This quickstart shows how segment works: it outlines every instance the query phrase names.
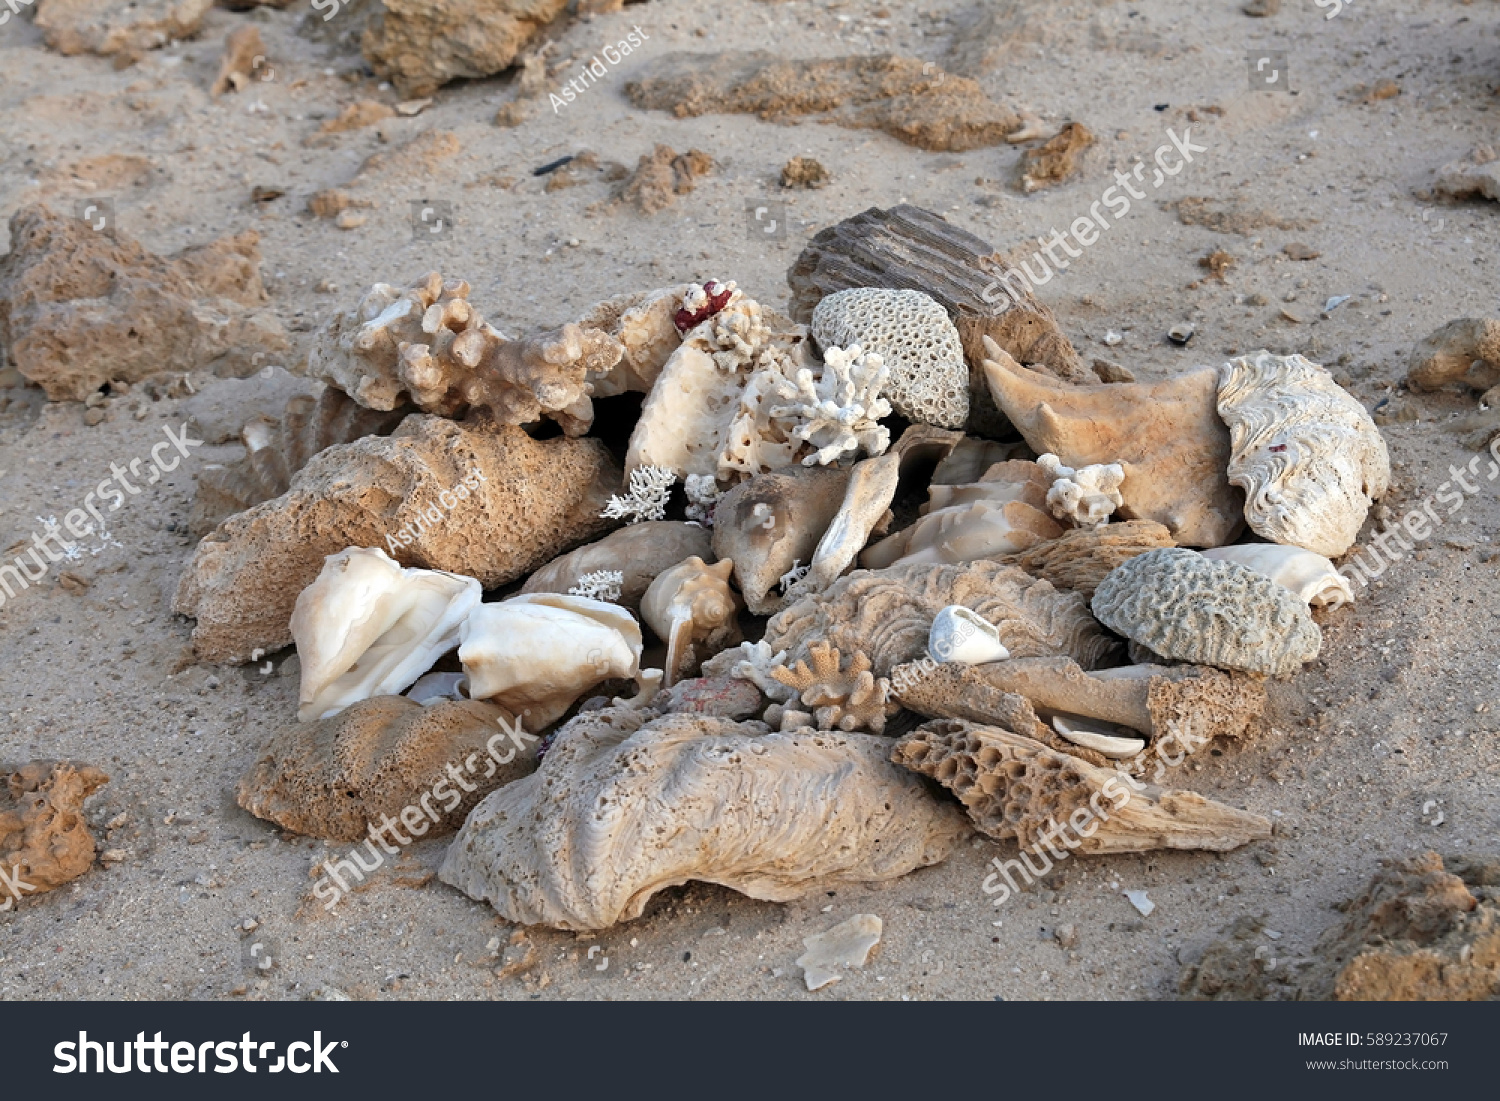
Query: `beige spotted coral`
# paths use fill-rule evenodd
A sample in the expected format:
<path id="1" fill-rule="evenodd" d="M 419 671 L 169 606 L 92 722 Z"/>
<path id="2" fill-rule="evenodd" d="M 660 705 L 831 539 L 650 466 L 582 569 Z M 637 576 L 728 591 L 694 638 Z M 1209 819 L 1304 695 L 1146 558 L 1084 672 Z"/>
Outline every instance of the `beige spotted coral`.
<path id="1" fill-rule="evenodd" d="M 802 704 L 810 709 L 819 729 L 852 731 L 865 730 L 878 734 L 883 732 L 888 714 L 894 711 L 888 679 L 873 676 L 871 659 L 856 651 L 845 664 L 838 649 L 826 642 L 816 642 L 809 647 L 807 662 L 799 661 L 793 666 L 778 666 L 771 670 L 772 678 L 796 692 Z"/>
<path id="2" fill-rule="evenodd" d="M 813 311 L 811 331 L 822 347 L 856 345 L 882 358 L 890 372 L 885 394 L 895 411 L 913 421 L 948 428 L 962 428 L 969 414 L 969 376 L 958 331 L 942 305 L 921 291 L 864 287 L 839 291 L 821 299 Z"/>

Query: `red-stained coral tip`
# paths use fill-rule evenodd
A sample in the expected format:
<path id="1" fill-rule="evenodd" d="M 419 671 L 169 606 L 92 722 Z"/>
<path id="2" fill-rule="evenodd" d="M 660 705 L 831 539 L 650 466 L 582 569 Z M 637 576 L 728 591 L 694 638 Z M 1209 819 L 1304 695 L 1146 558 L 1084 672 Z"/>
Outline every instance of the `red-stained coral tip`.
<path id="1" fill-rule="evenodd" d="M 723 309 L 731 299 L 732 289 L 718 282 L 711 280 L 702 285 L 704 300 L 695 308 L 682 307 L 674 315 L 674 323 L 680 332 L 685 332 Z"/>

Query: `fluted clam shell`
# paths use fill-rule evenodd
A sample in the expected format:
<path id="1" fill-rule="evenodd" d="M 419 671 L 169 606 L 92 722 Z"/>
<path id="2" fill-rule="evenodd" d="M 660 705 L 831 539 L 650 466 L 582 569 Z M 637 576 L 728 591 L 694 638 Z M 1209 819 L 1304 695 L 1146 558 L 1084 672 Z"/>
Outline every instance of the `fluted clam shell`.
<path id="1" fill-rule="evenodd" d="M 1352 587 L 1327 558 L 1301 547 L 1256 543 L 1211 549 L 1200 552 L 1207 558 L 1236 562 L 1268 577 L 1312 605 L 1332 605 L 1336 607 L 1354 600 Z"/>

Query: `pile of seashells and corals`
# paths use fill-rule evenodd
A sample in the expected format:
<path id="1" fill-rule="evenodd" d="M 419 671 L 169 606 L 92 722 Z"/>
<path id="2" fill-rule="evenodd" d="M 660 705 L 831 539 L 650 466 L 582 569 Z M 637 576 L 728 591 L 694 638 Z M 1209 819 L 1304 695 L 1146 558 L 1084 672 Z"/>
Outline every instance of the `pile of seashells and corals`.
<path id="1" fill-rule="evenodd" d="M 514 921 L 586 931 L 638 916 L 654 892 L 692 879 L 719 883 L 760 899 L 785 900 L 841 882 L 884 880 L 942 860 L 974 829 L 1030 849 L 1121 777 L 1134 793 L 1078 850 L 1229 849 L 1270 835 L 1266 818 L 1163 786 L 1161 762 L 1244 733 L 1265 707 L 1267 678 L 1286 677 L 1317 656 L 1322 636 L 1309 607 L 1339 608 L 1354 596 L 1330 560 L 1346 553 L 1390 476 L 1385 444 L 1363 407 L 1306 358 L 1260 353 L 1156 382 L 1093 381 L 1047 308 L 1029 297 L 989 299 L 1004 260 L 982 241 L 917 208 L 869 211 L 817 235 L 790 273 L 793 318 L 750 299 L 733 282 L 686 284 L 608 300 L 555 331 L 511 340 L 483 319 L 464 283 L 433 275 L 406 289 L 379 284 L 318 334 L 306 368 L 329 388 L 278 430 L 247 426 L 245 459 L 206 478 L 208 533 L 182 576 L 175 607 L 196 618 L 195 645 L 205 661 L 250 661 L 295 641 L 302 675 L 299 713 L 241 781 L 241 805 L 296 832 L 353 841 L 378 817 L 423 805 L 433 833 L 457 830 L 440 877 Z M 531 736 L 439 812 L 424 794 L 518 723 Z"/>

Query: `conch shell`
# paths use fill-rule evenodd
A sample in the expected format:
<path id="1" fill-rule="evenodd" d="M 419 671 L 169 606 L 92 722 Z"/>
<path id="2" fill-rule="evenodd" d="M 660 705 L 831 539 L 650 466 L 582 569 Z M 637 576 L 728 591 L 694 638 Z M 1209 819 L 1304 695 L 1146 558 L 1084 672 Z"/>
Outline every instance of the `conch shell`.
<path id="1" fill-rule="evenodd" d="M 731 559 L 722 559 L 710 567 L 700 557 L 692 556 L 660 574 L 648 588 L 641 602 L 641 617 L 668 646 L 663 687 L 670 687 L 705 658 L 738 643 L 738 599 L 728 583 L 734 565 Z"/>
<path id="2" fill-rule="evenodd" d="M 783 605 L 781 594 L 773 592 L 780 578 L 798 564 L 808 564 L 843 504 L 851 475 L 843 469 L 797 465 L 751 478 L 728 491 L 717 503 L 712 548 L 718 557 L 735 561 L 735 575 L 750 611 L 757 615 L 770 615 Z"/>
<path id="3" fill-rule="evenodd" d="M 459 657 L 468 678 L 469 697 L 490 700 L 523 719 L 528 729 L 537 731 L 557 720 L 586 692 L 608 679 L 633 678 L 643 693 L 656 690 L 661 674 L 658 670 L 641 671 L 642 634 L 636 620 L 628 611 L 609 603 L 565 594 L 533 593 L 475 607 L 461 629 Z"/>
<path id="4" fill-rule="evenodd" d="M 1353 590 L 1347 579 L 1339 574 L 1329 559 L 1300 547 L 1254 543 L 1205 550 L 1201 552 L 1205 557 L 1238 563 L 1266 576 L 1314 606 L 1331 605 L 1335 608 L 1354 600 Z"/>
<path id="5" fill-rule="evenodd" d="M 332 716 L 357 701 L 375 696 L 400 694 L 430 668 L 439 656 L 458 645 L 460 625 L 482 598 L 479 581 L 444 571 L 403 568 L 379 549 L 351 548 L 327 558 L 320 576 L 298 596 L 290 622 L 301 665 L 299 720 L 306 723 Z"/>
<path id="6" fill-rule="evenodd" d="M 1390 463 L 1383 437 L 1362 405 L 1335 383 L 1327 370 L 1299 355 L 1280 357 L 1264 351 L 1230 361 L 1220 368 L 1217 407 L 1230 432 L 1233 453 L 1227 465 L 1230 481 L 1246 490 L 1244 513 L 1252 530 L 1268 540 L 1305 548 L 1330 558 L 1340 557 L 1353 545 L 1373 499 L 1381 497 L 1390 485 Z M 1230 542 L 1226 539 L 1205 545 L 1216 546 Z"/>
<path id="7" fill-rule="evenodd" d="M 1200 369 L 1160 382 L 1068 386 L 1020 365 L 989 338 L 984 339 L 989 356 L 983 365 L 994 400 L 1036 452 L 1055 454 L 1065 465 L 1078 468 L 1119 462 L 1124 468 L 1119 515 L 1125 519 L 1152 519 L 1166 525 L 1179 545 L 1220 546 L 1230 541 L 1243 523 L 1241 496 L 1226 476 L 1230 455 L 1230 434 L 1217 414 L 1218 374 L 1213 368 Z"/>

